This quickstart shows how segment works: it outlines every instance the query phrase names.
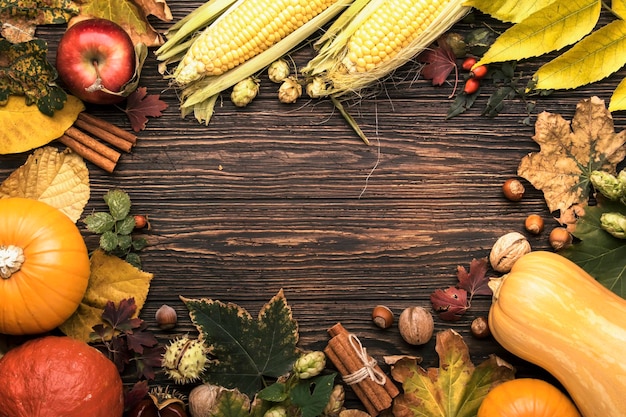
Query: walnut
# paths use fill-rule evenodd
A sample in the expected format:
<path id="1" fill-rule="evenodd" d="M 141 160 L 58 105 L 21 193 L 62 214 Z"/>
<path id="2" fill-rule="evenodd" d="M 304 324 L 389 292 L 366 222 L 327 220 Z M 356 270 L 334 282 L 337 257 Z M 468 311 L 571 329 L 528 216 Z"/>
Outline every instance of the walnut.
<path id="1" fill-rule="evenodd" d="M 506 273 L 510 271 L 514 263 L 522 256 L 531 251 L 531 247 L 529 242 L 521 233 L 515 232 L 511 232 L 502 236 L 496 241 L 491 250 L 489 258 L 490 263 L 494 270 L 502 273 Z"/>

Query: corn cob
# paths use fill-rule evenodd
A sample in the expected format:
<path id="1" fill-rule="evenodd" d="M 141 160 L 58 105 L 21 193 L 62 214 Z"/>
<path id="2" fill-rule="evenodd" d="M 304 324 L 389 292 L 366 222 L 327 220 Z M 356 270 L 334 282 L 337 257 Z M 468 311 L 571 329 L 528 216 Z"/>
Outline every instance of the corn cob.
<path id="1" fill-rule="evenodd" d="M 328 85 L 326 95 L 338 96 L 359 90 L 391 73 L 420 53 L 466 14 L 470 8 L 463 5 L 463 0 L 356 0 L 335 22 L 317 44 L 319 51 L 303 70 L 304 74 L 310 77 L 322 76 Z"/>
<path id="2" fill-rule="evenodd" d="M 337 0 L 241 0 L 212 25 L 203 31 L 192 44 L 173 75 L 177 83 L 183 85 L 203 77 L 220 75 L 266 50 L 320 13 Z"/>

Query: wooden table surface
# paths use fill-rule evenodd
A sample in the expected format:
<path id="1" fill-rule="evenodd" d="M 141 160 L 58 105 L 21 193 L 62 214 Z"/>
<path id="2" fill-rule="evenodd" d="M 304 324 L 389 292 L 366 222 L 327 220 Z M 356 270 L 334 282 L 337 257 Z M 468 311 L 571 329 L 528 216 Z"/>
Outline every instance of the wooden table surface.
<path id="1" fill-rule="evenodd" d="M 327 329 L 338 322 L 358 335 L 372 356 L 404 354 L 424 356 L 424 367 L 438 366 L 433 341 L 419 348 L 404 343 L 396 327 L 383 331 L 374 326 L 369 315 L 374 305 L 385 304 L 399 314 L 406 306 L 430 306 L 429 295 L 436 289 L 456 284 L 457 265 L 468 267 L 473 258 L 487 257 L 496 238 L 510 231 L 523 231 L 523 219 L 532 212 L 544 216 L 548 231 L 557 224 L 547 209 L 541 193 L 526 182 L 527 194 L 521 202 L 511 202 L 502 197 L 501 184 L 515 175 L 521 157 L 539 148 L 532 139 L 536 114 L 545 110 L 572 119 L 577 101 L 597 95 L 608 103 L 612 90 L 625 74 L 623 70 L 606 81 L 573 91 L 557 92 L 538 101 L 529 126 L 522 123 L 527 109 L 520 99 L 508 101 L 505 110 L 494 119 L 480 115 L 494 86 L 486 83 L 474 109 L 447 121 L 453 75 L 446 86 L 436 88 L 416 74 L 416 64 L 408 64 L 383 84 L 380 92 L 356 102 L 349 109 L 371 141 L 370 147 L 363 144 L 328 101 L 311 101 L 304 95 L 294 106 L 278 103 L 276 86 L 261 73 L 261 92 L 255 101 L 243 110 L 233 107 L 226 93 L 208 127 L 179 116 L 177 93 L 157 71 L 156 60 L 150 53 L 140 83 L 170 105 L 161 118 L 151 118 L 131 154 L 123 155 L 114 173 L 110 175 L 90 164 L 91 197 L 85 212 L 105 209 L 102 197 L 110 188 L 121 188 L 131 196 L 134 213 L 148 214 L 153 228 L 145 234 L 150 246 L 141 252 L 144 270 L 155 274 L 142 315 L 163 342 L 175 336 L 195 332 L 179 296 L 215 299 L 237 303 L 253 315 L 282 288 L 300 328 L 300 348 L 321 350 L 328 341 Z M 478 296 L 462 321 L 448 322 L 435 317 L 435 331 L 452 328 L 464 335 L 476 364 L 495 352 L 518 368 L 518 376 L 546 376 L 544 372 L 506 353 L 493 339 L 475 340 L 468 331 L 471 320 L 488 312 L 490 297 Z M 154 323 L 154 311 L 165 302 L 177 309 L 181 323 L 172 331 L 160 331 Z M 118 109 L 89 106 L 87 111 L 130 130 L 126 117 Z M 0 156 L 0 178 L 4 178 L 26 161 L 29 153 Z M 63 27 L 41 27 L 37 34 L 48 41 L 52 63 Z M 198 5 L 198 1 L 169 0 L 176 21 Z M 486 23 L 500 30 L 504 26 L 478 14 L 475 23 L 458 23 L 453 30 L 463 33 Z M 548 249 L 547 232 L 529 238 L 534 249 Z M 298 65 L 306 63 L 312 52 L 306 47 L 291 56 Z M 519 64 L 518 69 L 530 74 L 543 60 L 531 60 Z M 79 222 L 89 246 L 96 248 L 96 238 Z M 624 114 L 614 114 L 617 132 L 625 128 Z M 164 31 L 170 24 L 150 19 L 157 29 Z"/>

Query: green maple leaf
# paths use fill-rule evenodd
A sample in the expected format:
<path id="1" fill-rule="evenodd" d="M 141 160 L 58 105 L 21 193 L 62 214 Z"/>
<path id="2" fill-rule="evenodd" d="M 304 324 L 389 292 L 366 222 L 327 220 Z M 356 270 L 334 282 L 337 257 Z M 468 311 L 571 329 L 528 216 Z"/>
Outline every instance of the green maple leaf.
<path id="1" fill-rule="evenodd" d="M 66 93 L 54 83 L 58 75 L 54 67 L 46 60 L 47 46 L 45 41 L 39 39 L 13 44 L 3 38 L 0 42 L 0 105 L 6 104 L 10 95 L 25 95 L 27 105 L 36 104 L 41 113 L 52 117 L 55 110 L 62 109 L 67 99 Z"/>
<path id="2" fill-rule="evenodd" d="M 393 367 L 392 376 L 403 385 L 403 393 L 394 399 L 393 412 L 394 417 L 474 417 L 482 401 L 492 386 L 514 377 L 514 370 L 510 365 L 493 355 L 476 367 L 471 361 L 468 348 L 460 334 L 450 329 L 438 333 L 436 337 L 436 350 L 440 359 L 440 367 L 426 370 L 417 365 L 416 360 L 402 359 Z"/>
<path id="3" fill-rule="evenodd" d="M 302 417 L 314 417 L 318 416 L 322 413 L 330 398 L 334 385 L 334 379 L 336 375 L 335 373 L 327 375 L 321 375 L 308 380 L 301 380 L 293 389 L 291 395 L 291 399 L 294 404 L 298 406 L 301 411 Z"/>
<path id="4" fill-rule="evenodd" d="M 203 299 L 198 300 L 182 298 L 190 312 L 190 316 L 200 333 L 200 337 L 209 348 L 210 353 L 216 359 L 209 363 L 205 375 L 208 382 L 228 388 L 236 388 L 251 398 L 266 385 L 265 378 L 277 378 L 289 372 L 298 356 L 296 345 L 298 340 L 297 324 L 293 319 L 282 290 L 261 309 L 256 320 L 244 309 L 233 303 L 224 303 L 219 301 Z"/>
<path id="5" fill-rule="evenodd" d="M 607 200 L 603 200 L 596 206 L 585 208 L 585 214 L 577 220 L 574 236 L 581 241 L 574 244 L 559 253 L 571 260 L 582 268 L 604 286 L 626 299 L 626 241 L 614 237 L 601 228 L 600 216 L 606 212 L 618 212 L 626 215 L 626 206 L 620 203 Z"/>

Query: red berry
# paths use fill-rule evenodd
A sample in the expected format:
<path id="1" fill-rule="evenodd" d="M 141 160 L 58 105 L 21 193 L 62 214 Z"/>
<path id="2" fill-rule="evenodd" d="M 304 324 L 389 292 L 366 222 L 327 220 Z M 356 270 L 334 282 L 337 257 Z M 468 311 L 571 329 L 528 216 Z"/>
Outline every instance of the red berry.
<path id="1" fill-rule="evenodd" d="M 476 59 L 472 57 L 469 57 L 465 59 L 462 64 L 462 68 L 467 71 L 470 71 L 477 61 Z"/>
<path id="2" fill-rule="evenodd" d="M 141 229 L 147 227 L 145 226 L 149 226 L 149 222 L 148 221 L 147 216 L 141 215 L 134 215 L 135 225 L 135 229 Z"/>
<path id="3" fill-rule="evenodd" d="M 470 78 L 466 80 L 464 88 L 464 92 L 469 95 L 473 94 L 477 92 L 480 86 L 480 82 L 478 79 L 474 78 Z"/>
<path id="4" fill-rule="evenodd" d="M 472 71 L 471 70 L 470 77 L 478 79 L 480 79 L 484 78 L 487 73 L 488 69 L 485 65 L 475 67 Z"/>

